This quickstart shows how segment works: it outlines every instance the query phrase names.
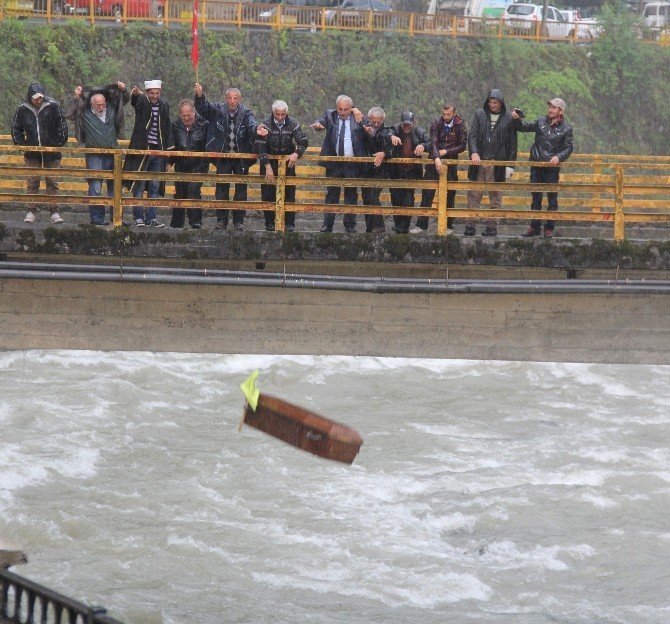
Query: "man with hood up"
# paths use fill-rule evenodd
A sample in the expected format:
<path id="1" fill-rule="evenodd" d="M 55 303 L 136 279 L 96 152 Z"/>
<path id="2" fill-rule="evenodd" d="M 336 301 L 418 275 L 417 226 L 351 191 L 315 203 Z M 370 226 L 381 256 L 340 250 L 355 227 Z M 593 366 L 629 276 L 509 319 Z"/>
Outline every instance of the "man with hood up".
<path id="1" fill-rule="evenodd" d="M 504 166 L 480 165 L 481 161 L 495 160 L 504 161 L 515 161 L 517 157 L 517 123 L 513 118 L 511 112 L 507 112 L 502 92 L 498 89 L 492 89 L 482 108 L 475 111 L 468 137 L 469 150 L 472 163 L 468 171 L 468 180 L 487 183 L 496 182 L 503 182 L 512 175 L 513 169 Z M 467 194 L 469 210 L 479 209 L 483 193 L 479 190 L 469 190 Z M 490 209 L 502 209 L 502 191 L 489 190 Z M 482 236 L 497 236 L 497 223 L 495 219 L 487 219 L 485 228 L 482 232 Z M 464 236 L 472 236 L 476 234 L 475 222 L 469 219 L 465 228 Z"/>
<path id="2" fill-rule="evenodd" d="M 103 87 L 83 87 L 79 85 L 75 87 L 73 96 L 66 107 L 65 116 L 74 123 L 75 136 L 80 145 L 92 148 L 118 148 L 118 139 L 123 137 L 124 113 L 123 107 L 131 99 L 124 83 L 120 81 Z M 114 167 L 114 157 L 112 153 L 88 153 L 86 157 L 86 169 L 111 171 Z M 89 211 L 91 225 L 106 226 L 104 206 L 90 204 Z M 99 178 L 88 178 L 88 196 L 101 197 L 103 180 Z M 114 179 L 107 179 L 107 196 L 111 198 L 114 194 Z M 110 207 L 110 221 L 112 218 L 112 211 Z"/>
<path id="3" fill-rule="evenodd" d="M 40 83 L 31 83 L 28 90 L 26 101 L 19 105 L 14 115 L 11 128 L 13 143 L 17 145 L 53 147 L 60 147 L 66 144 L 68 137 L 67 123 L 60 105 L 53 99 L 45 95 L 45 88 Z M 44 152 L 30 151 L 24 153 L 24 161 L 27 167 L 47 169 L 55 169 L 59 167 L 62 156 L 60 152 Z M 26 193 L 31 194 L 38 194 L 42 175 L 33 175 L 26 178 Z M 50 176 L 45 175 L 46 193 L 50 195 L 57 195 L 59 188 L 57 181 Z M 51 223 L 62 223 L 63 219 L 58 215 L 56 204 L 50 204 Z M 27 224 L 36 221 L 37 207 L 28 211 L 24 220 Z"/>

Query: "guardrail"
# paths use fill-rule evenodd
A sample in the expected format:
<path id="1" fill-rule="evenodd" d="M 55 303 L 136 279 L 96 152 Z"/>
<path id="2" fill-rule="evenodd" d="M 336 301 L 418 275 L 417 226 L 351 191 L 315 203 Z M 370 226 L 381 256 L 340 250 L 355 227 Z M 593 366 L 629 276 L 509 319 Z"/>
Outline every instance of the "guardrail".
<path id="1" fill-rule="evenodd" d="M 483 220 L 491 218 L 505 220 L 550 219 L 559 222 L 588 222 L 612 225 L 614 241 L 624 240 L 626 223 L 670 223 L 670 158 L 578 155 L 562 165 L 560 184 L 530 184 L 529 167 L 545 165 L 524 160 L 513 162 L 491 161 L 487 163 L 516 167 L 514 179 L 503 184 L 466 181 L 465 170 L 471 161 L 464 159 L 456 161 L 460 173 L 458 182 L 447 180 L 445 170 L 438 180 L 355 178 L 345 179 L 326 177 L 322 165 L 326 161 L 373 162 L 371 158 L 322 157 L 312 148 L 298 162 L 295 176 L 286 176 L 286 157 L 279 158 L 276 202 L 259 201 L 259 185 L 266 182 L 254 166 L 248 175 L 124 172 L 121 168 L 125 154 L 148 154 L 176 157 L 207 157 L 212 159 L 248 157 L 254 159 L 256 155 L 191 152 L 152 152 L 124 149 L 110 150 L 73 147 L 52 148 L 0 145 L 0 210 L 17 204 L 28 205 L 53 204 L 61 206 L 85 206 L 93 204 L 113 207 L 113 225 L 121 226 L 124 207 L 154 206 L 160 210 L 180 208 L 275 210 L 275 230 L 284 231 L 286 210 L 302 213 L 341 213 L 423 216 L 437 218 L 437 235 L 447 235 L 447 217 Z M 388 192 L 381 194 L 382 206 L 324 205 L 323 200 L 325 188 L 331 185 L 349 187 L 365 187 L 431 189 L 437 191 L 432 207 L 400 207 L 391 205 Z M 61 193 L 53 196 L 25 193 L 23 189 L 25 177 L 46 171 L 25 166 L 22 154 L 26 152 L 59 151 L 64 153 L 62 168 L 48 171 L 61 181 Z M 202 200 L 161 198 L 155 199 L 123 196 L 122 181 L 154 179 L 167 182 L 166 195 L 172 193 L 174 181 L 203 182 Z M 480 210 L 467 209 L 466 192 L 470 189 L 503 191 L 505 208 L 500 210 L 486 209 L 486 197 Z M 251 185 L 248 202 L 214 200 L 214 185 L 221 182 L 242 182 Z M 529 193 L 534 192 L 559 192 L 560 211 L 530 211 Z M 113 153 L 115 169 L 106 171 L 87 170 L 82 162 L 85 153 Z M 86 179 L 91 177 L 115 181 L 114 197 L 87 197 Z M 286 184 L 296 186 L 296 203 L 285 202 Z M 457 191 L 455 208 L 446 209 L 446 197 L 449 190 Z M 416 163 L 418 159 L 393 159 L 393 163 Z"/>
<path id="2" fill-rule="evenodd" d="M 122 622 L 111 617 L 106 614 L 106 609 L 98 606 L 89 606 L 9 571 L 0 569 L 0 623 L 8 624 L 122 624 Z"/>
<path id="3" fill-rule="evenodd" d="M 200 0 L 199 29 L 227 27 L 243 28 L 307 29 L 315 33 L 329 30 L 349 30 L 384 33 L 392 32 L 409 36 L 486 37 L 525 39 L 537 41 L 561 41 L 575 43 L 590 43 L 600 34 L 601 28 L 598 24 L 587 21 L 565 22 L 546 22 L 518 19 L 511 21 L 500 18 L 476 17 L 440 14 L 434 15 L 406 12 L 361 10 L 249 2 L 223 2 L 219 0 Z M 0 0 L 0 20 L 4 17 L 44 19 L 50 23 L 68 20 L 86 20 L 93 24 L 97 22 L 149 22 L 166 28 L 175 25 L 192 26 L 192 0 L 4 0 L 4 11 Z M 639 35 L 645 40 L 663 45 L 670 45 L 670 28 L 642 28 Z"/>

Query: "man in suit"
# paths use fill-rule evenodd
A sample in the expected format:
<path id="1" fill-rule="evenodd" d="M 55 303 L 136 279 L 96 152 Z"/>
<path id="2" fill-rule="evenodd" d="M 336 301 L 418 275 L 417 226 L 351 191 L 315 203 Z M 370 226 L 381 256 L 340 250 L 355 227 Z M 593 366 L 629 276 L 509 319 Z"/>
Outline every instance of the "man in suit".
<path id="1" fill-rule="evenodd" d="M 353 106 L 352 98 L 341 94 L 336 101 L 336 108 L 326 110 L 322 116 L 309 126 L 315 130 L 325 130 L 326 132 L 321 151 L 321 156 L 366 156 L 365 133 L 363 126 L 363 114 Z M 354 178 L 362 176 L 361 164 L 352 162 L 325 162 L 326 176 L 334 178 Z M 327 205 L 339 205 L 341 186 L 328 186 L 325 199 Z M 346 205 L 356 205 L 358 200 L 357 187 L 344 187 L 344 200 Z M 343 224 L 346 232 L 351 233 L 356 232 L 356 214 L 348 213 L 344 215 Z M 336 213 L 325 213 L 321 232 L 332 232 Z"/>

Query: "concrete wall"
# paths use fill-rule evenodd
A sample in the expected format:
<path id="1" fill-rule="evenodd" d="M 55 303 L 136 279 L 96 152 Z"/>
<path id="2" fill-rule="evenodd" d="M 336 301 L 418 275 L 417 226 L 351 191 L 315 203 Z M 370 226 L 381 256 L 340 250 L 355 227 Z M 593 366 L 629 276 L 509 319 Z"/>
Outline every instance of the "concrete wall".
<path id="1" fill-rule="evenodd" d="M 289 354 L 336 354 L 413 357 L 670 364 L 670 310 L 668 295 L 582 294 L 385 294 L 240 286 L 192 285 L 4 279 L 0 281 L 0 349 L 74 349 Z"/>

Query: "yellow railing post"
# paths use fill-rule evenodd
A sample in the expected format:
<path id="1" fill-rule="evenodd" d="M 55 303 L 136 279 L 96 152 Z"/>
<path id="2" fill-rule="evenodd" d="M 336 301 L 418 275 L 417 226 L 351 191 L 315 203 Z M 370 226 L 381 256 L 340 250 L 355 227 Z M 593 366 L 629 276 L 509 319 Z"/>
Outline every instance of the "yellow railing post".
<path id="1" fill-rule="evenodd" d="M 238 2 L 237 9 L 237 27 L 241 29 L 242 25 L 242 12 L 243 8 L 242 2 Z"/>
<path id="2" fill-rule="evenodd" d="M 89 0 L 89 20 L 92 26 L 95 24 L 95 0 Z"/>
<path id="3" fill-rule="evenodd" d="M 278 173 L 276 181 L 275 219 L 275 230 L 283 232 L 285 228 L 285 200 L 286 178 L 287 162 L 285 157 L 280 157 L 278 161 Z"/>
<path id="4" fill-rule="evenodd" d="M 446 235 L 447 227 L 447 207 L 446 209 L 448 188 L 447 177 L 447 167 L 443 166 L 441 173 L 439 175 L 438 190 L 437 194 L 438 210 L 437 233 L 440 237 Z"/>
<path id="5" fill-rule="evenodd" d="M 276 29 L 281 29 L 282 27 L 283 10 L 283 6 L 282 4 L 278 4 L 277 6 L 276 4 L 277 9 L 275 15 L 275 23 L 274 25 Z"/>
<path id="6" fill-rule="evenodd" d="M 166 28 L 169 26 L 169 8 L 170 0 L 164 0 L 163 13 L 162 19 Z"/>
<path id="7" fill-rule="evenodd" d="M 409 25 L 409 36 L 414 36 L 415 32 L 414 33 L 415 25 L 415 14 L 411 12 L 410 16 Z"/>
<path id="8" fill-rule="evenodd" d="M 625 222 L 624 209 L 624 182 L 623 169 L 622 165 L 617 165 L 614 167 L 615 171 L 615 203 L 614 226 L 614 240 L 618 242 L 624 240 Z"/>
<path id="9" fill-rule="evenodd" d="M 121 226 L 123 213 L 122 204 L 122 150 L 114 150 L 114 167 L 113 171 L 114 181 L 113 210 L 113 225 L 117 227 Z"/>
<path id="10" fill-rule="evenodd" d="M 46 11 L 47 11 L 46 18 L 48 23 L 51 23 L 52 11 L 52 0 L 47 0 Z"/>

